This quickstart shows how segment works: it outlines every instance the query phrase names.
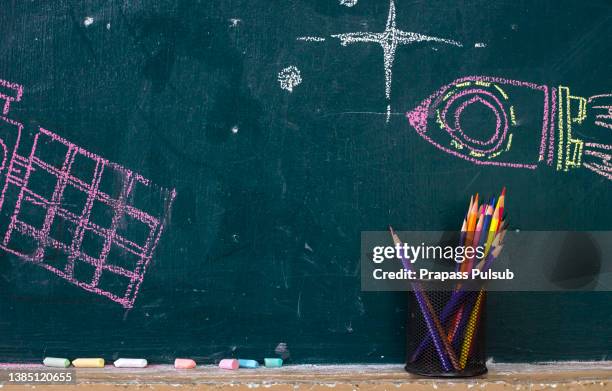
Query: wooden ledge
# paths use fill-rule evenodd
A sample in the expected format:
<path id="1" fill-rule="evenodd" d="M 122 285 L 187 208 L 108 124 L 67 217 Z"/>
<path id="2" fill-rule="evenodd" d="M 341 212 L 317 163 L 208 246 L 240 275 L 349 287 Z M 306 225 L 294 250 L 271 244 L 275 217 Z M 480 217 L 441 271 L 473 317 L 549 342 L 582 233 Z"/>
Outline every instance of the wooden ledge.
<path id="1" fill-rule="evenodd" d="M 212 366 L 203 366 L 193 370 L 176 370 L 170 366 L 151 366 L 145 369 L 118 369 L 108 366 L 103 369 L 76 369 L 77 386 L 57 385 L 8 385 L 0 386 L 7 390 L 26 389 L 60 390 L 115 391 L 130 389 L 160 391 L 231 389 L 237 391 L 244 391 L 262 387 L 273 391 L 296 390 L 311 390 L 366 391 L 401 390 L 419 391 L 424 390 L 452 390 L 456 391 L 484 389 L 493 391 L 506 390 L 612 390 L 612 362 L 533 364 L 489 364 L 489 374 L 478 378 L 460 379 L 432 379 L 415 377 L 406 373 L 400 365 L 310 365 L 288 366 L 278 369 L 263 368 L 252 370 L 225 371 Z M 11 365 L 3 364 L 0 369 L 23 370 L 38 370 L 44 367 L 32 365 Z"/>

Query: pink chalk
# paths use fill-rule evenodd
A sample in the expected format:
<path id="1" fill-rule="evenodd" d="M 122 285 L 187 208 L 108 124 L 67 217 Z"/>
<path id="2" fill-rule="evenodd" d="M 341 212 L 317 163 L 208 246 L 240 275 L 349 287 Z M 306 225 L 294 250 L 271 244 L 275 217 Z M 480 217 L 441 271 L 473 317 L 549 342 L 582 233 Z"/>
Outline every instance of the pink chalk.
<path id="1" fill-rule="evenodd" d="M 196 363 L 194 360 L 190 359 L 184 359 L 179 358 L 175 359 L 174 367 L 177 369 L 192 369 L 196 367 Z"/>
<path id="2" fill-rule="evenodd" d="M 235 370 L 239 368 L 239 361 L 236 359 L 222 359 L 219 364 L 219 368 L 224 369 L 231 370 Z"/>
<path id="3" fill-rule="evenodd" d="M 39 128 L 26 133 L 22 124 L 4 116 L 9 114 L 10 104 L 21 100 L 23 89 L 21 85 L 0 79 L 0 180 L 0 208 L 12 217 L 5 231 L 0 232 L 0 249 L 33 263 L 85 290 L 108 298 L 126 308 L 133 307 L 146 271 L 165 226 L 176 191 L 160 188 L 136 172 L 88 151 L 47 129 Z M 84 265 L 96 270 L 92 275 L 79 276 L 74 270 Z M 22 134 L 34 134 L 33 143 L 27 143 L 27 149 L 20 143 Z M 71 204 L 75 198 L 82 202 Z M 97 245 L 87 247 L 88 241 Z M 154 206 L 149 200 L 158 201 Z M 14 193 L 16 197 L 4 197 Z M 118 283 L 114 286 L 109 281 Z"/>
<path id="4" fill-rule="evenodd" d="M 479 165 L 535 169 L 539 161 L 543 161 L 548 151 L 547 164 L 551 165 L 554 146 L 554 134 L 549 135 L 549 120 L 555 117 L 550 109 L 549 90 L 548 86 L 514 80 L 482 76 L 471 76 L 458 79 L 440 89 L 407 114 L 409 122 L 419 135 L 442 151 Z M 508 151 L 503 144 L 509 148 L 509 121 L 507 113 L 511 113 L 512 104 L 505 95 L 500 93 L 501 88 L 510 86 L 533 90 L 542 94 L 543 114 L 541 135 L 534 131 L 533 138 L 538 153 L 535 158 L 526 159 L 522 156 L 515 158 L 507 155 Z M 484 140 L 474 139 L 464 132 L 461 126 L 460 118 L 465 108 L 476 103 L 483 105 L 496 116 L 495 129 L 489 139 Z M 470 152 L 484 154 L 507 153 L 500 158 L 494 159 L 489 158 L 473 156 Z M 463 149 L 454 149 L 447 146 L 450 140 L 458 142 Z M 486 86 L 478 83 L 488 83 L 497 84 Z"/>

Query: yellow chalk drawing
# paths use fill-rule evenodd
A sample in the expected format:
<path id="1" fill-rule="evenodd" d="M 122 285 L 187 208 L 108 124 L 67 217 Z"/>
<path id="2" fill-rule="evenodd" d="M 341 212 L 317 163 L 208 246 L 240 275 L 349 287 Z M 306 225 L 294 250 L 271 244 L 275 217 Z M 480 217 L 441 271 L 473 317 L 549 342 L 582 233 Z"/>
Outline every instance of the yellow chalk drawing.
<path id="1" fill-rule="evenodd" d="M 506 147 L 506 151 L 509 151 L 511 147 L 513 134 L 511 133 L 510 132 L 508 139 L 507 145 Z"/>
<path id="2" fill-rule="evenodd" d="M 508 95 L 506 93 L 499 85 L 495 84 L 493 86 L 497 89 L 504 98 L 506 100 L 508 100 Z"/>
<path id="3" fill-rule="evenodd" d="M 582 159 L 582 154 L 584 142 L 579 139 L 573 138 L 572 131 L 572 124 L 576 123 L 579 124 L 583 122 L 586 117 L 586 99 L 581 97 L 577 97 L 570 95 L 569 87 L 561 86 L 558 89 L 558 129 L 557 170 L 567 171 L 572 167 L 580 167 Z M 573 113 L 573 105 L 577 104 L 576 113 Z"/>
<path id="4" fill-rule="evenodd" d="M 559 104 L 558 115 L 558 131 L 557 158 L 557 162 L 556 169 L 560 171 L 563 167 L 563 161 L 562 163 L 563 155 L 564 129 L 564 118 L 563 120 L 564 114 L 561 104 Z M 559 101 L 561 101 L 561 91 L 562 87 L 559 87 Z"/>
<path id="5" fill-rule="evenodd" d="M 500 155 L 503 151 L 499 150 L 501 151 L 498 151 L 489 155 L 488 158 L 488 159 L 492 159 Z"/>
<path id="6" fill-rule="evenodd" d="M 457 149 L 460 150 L 464 148 L 463 144 L 462 144 L 456 140 L 452 139 L 450 143 L 451 145 L 452 146 Z"/>
<path id="7" fill-rule="evenodd" d="M 517 124 L 515 115 L 514 106 L 510 106 L 510 112 L 511 122 L 513 126 L 516 126 Z"/>
<path id="8" fill-rule="evenodd" d="M 445 128 L 445 125 L 443 119 L 442 121 L 440 110 L 436 110 L 436 121 L 440 128 L 443 129 Z"/>
<path id="9" fill-rule="evenodd" d="M 450 91 L 444 96 L 443 101 L 446 101 L 447 99 L 455 94 L 455 89 L 451 89 L 451 91 Z"/>
<path id="10" fill-rule="evenodd" d="M 469 155 L 475 157 L 484 157 L 485 155 L 484 153 L 478 152 L 473 150 L 469 152 Z"/>

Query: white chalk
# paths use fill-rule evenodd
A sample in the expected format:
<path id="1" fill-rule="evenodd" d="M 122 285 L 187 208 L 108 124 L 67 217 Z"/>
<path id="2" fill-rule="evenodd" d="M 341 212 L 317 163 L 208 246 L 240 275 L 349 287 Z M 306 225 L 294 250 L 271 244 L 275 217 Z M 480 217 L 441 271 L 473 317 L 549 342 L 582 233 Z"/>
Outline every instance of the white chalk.
<path id="1" fill-rule="evenodd" d="M 346 46 L 355 43 L 375 43 L 379 45 L 383 48 L 383 56 L 385 76 L 385 95 L 388 105 L 391 99 L 391 90 L 393 78 L 393 66 L 397 49 L 401 45 L 409 45 L 418 42 L 434 42 L 447 44 L 462 47 L 461 43 L 457 41 L 438 37 L 425 35 L 420 33 L 405 31 L 397 28 L 395 1 L 390 0 L 389 12 L 385 30 L 381 32 L 358 32 L 338 34 L 331 35 L 331 37 L 339 39 L 342 46 Z M 390 119 L 390 109 L 387 110 L 387 123 Z M 354 5 L 353 2 L 346 1 L 346 5 L 350 4 Z"/>
<path id="2" fill-rule="evenodd" d="M 114 366 L 118 368 L 143 368 L 147 367 L 148 363 L 146 359 L 123 358 L 121 358 L 114 361 Z"/>
<path id="3" fill-rule="evenodd" d="M 302 79 L 300 71 L 296 66 L 290 66 L 280 71 L 278 75 L 278 80 L 281 88 L 290 92 L 293 92 L 294 88 L 302 83 Z"/>
<path id="4" fill-rule="evenodd" d="M 339 4 L 348 7 L 352 7 L 356 5 L 358 1 L 359 0 L 340 0 Z"/>

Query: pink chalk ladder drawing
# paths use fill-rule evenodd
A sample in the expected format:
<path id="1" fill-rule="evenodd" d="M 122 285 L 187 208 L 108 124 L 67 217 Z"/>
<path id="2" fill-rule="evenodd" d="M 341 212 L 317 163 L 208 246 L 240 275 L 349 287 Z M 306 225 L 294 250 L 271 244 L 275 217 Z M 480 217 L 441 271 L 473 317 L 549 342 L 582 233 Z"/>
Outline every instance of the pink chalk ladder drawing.
<path id="1" fill-rule="evenodd" d="M 35 135 L 29 154 L 19 154 L 23 125 L 7 117 L 11 103 L 21 101 L 23 86 L 0 79 L 0 99 L 5 100 L 0 119 L 1 177 L 0 209 L 2 213 L 0 224 L 0 248 L 24 260 L 42 267 L 85 290 L 108 298 L 126 308 L 132 308 L 147 269 L 163 231 L 176 191 L 160 188 L 139 174 L 90 152 L 46 129 L 40 127 Z"/>

